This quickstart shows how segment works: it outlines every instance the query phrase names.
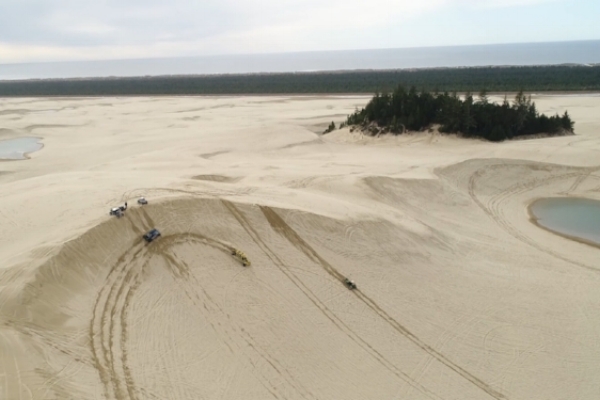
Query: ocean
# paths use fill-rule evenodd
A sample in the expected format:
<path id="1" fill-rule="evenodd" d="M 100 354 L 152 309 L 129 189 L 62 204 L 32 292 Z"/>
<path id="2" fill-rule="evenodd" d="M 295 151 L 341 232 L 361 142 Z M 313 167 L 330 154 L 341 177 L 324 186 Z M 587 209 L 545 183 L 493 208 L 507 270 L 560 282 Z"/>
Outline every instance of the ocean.
<path id="1" fill-rule="evenodd" d="M 362 50 L 305 52 L 292 53 L 212 56 L 94 61 L 7 64 L 0 64 L 0 80 L 63 78 L 109 77 L 180 75 L 232 74 L 350 70 L 394 69 L 521 65 L 590 64 L 600 63 L 600 40 L 585 41 L 484 45 Z"/>

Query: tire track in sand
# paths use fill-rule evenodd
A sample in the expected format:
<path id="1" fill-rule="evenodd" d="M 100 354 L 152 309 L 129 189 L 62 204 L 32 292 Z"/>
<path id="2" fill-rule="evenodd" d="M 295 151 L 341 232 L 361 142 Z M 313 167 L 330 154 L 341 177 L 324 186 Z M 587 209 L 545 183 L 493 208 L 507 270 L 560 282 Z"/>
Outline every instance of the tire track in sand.
<path id="1" fill-rule="evenodd" d="M 134 400 L 138 399 L 138 395 L 141 391 L 147 396 L 155 397 L 135 385 L 128 361 L 127 342 L 127 310 L 134 293 L 141 283 L 141 272 L 150 260 L 141 261 L 148 251 L 139 241 L 134 247 L 123 254 L 109 273 L 103 286 L 99 292 L 94 305 L 92 318 L 90 322 L 89 334 L 93 361 L 104 387 L 105 397 L 120 400 L 130 399 Z"/>
<path id="2" fill-rule="evenodd" d="M 545 185 L 564 180 L 575 178 L 575 181 L 571 187 L 573 188 L 580 184 L 590 174 L 583 174 L 580 172 L 574 172 L 557 175 L 541 179 L 533 179 L 515 184 L 503 190 L 499 193 L 493 196 L 485 203 L 476 195 L 476 188 L 477 182 L 483 175 L 484 170 L 501 168 L 505 164 L 495 164 L 475 171 L 469 178 L 468 191 L 469 195 L 479 208 L 495 222 L 506 232 L 516 239 L 542 252 L 566 262 L 594 272 L 600 272 L 600 269 L 566 257 L 550 248 L 545 247 L 513 226 L 508 219 L 503 214 L 504 204 L 512 198 Z"/>
<path id="3" fill-rule="evenodd" d="M 232 203 L 222 199 L 223 204 L 237 220 L 252 239 L 272 262 L 322 313 L 329 320 L 342 332 L 351 340 L 394 375 L 431 399 L 441 399 L 438 395 L 431 391 L 402 371 L 371 345 L 363 339 L 335 314 L 308 288 L 260 237 L 240 210 Z M 273 212 L 270 208 L 260 206 L 262 212 L 270 215 L 269 211 Z M 315 258 L 309 256 L 310 260 Z"/>
<path id="4" fill-rule="evenodd" d="M 282 366 L 277 366 L 278 362 L 259 346 L 251 335 L 245 330 L 233 321 L 229 314 L 218 305 L 200 284 L 191 271 L 189 265 L 172 253 L 166 252 L 162 254 L 174 277 L 186 296 L 196 308 L 207 311 L 207 317 L 212 328 L 219 338 L 226 337 L 222 342 L 229 349 L 232 354 L 236 354 L 236 350 L 231 346 L 239 341 L 234 336 L 243 340 L 248 347 L 258 355 L 261 359 L 272 367 L 302 398 L 306 399 L 307 389 L 295 381 L 293 377 L 284 375 Z M 263 387 L 276 399 L 281 399 L 286 397 L 276 385 L 270 382 L 264 374 L 259 373 L 260 376 L 255 375 Z M 220 315 L 226 319 L 233 330 L 229 331 L 221 322 L 210 318 L 215 315 Z M 262 370 L 251 357 L 246 355 L 246 359 L 252 367 L 254 372 Z M 171 246 L 184 243 L 188 243 L 195 240 L 187 235 L 188 240 L 184 242 L 173 242 Z M 244 352 L 243 347 L 238 345 L 238 351 Z"/>
<path id="5" fill-rule="evenodd" d="M 580 174 L 574 181 L 572 185 L 565 191 L 561 193 L 567 195 L 574 191 L 586 180 L 595 172 L 598 171 L 598 168 L 593 168 L 588 171 L 588 172 L 584 174 Z"/>
<path id="6" fill-rule="evenodd" d="M 429 355 L 492 397 L 499 400 L 506 398 L 503 394 L 494 389 L 489 385 L 452 361 L 444 355 L 420 339 L 381 308 L 377 303 L 364 293 L 358 289 L 352 291 L 361 301 L 377 314 L 395 330 Z M 335 268 L 330 263 L 325 260 L 303 239 L 273 210 L 269 207 L 261 206 L 262 212 L 273 229 L 317 264 L 320 264 L 327 273 L 342 283 L 345 277 Z"/>

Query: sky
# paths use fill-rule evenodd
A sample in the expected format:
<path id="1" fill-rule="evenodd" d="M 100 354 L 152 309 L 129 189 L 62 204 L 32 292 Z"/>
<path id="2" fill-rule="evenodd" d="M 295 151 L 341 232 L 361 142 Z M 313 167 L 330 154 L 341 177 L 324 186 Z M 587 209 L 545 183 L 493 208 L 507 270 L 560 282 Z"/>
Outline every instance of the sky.
<path id="1" fill-rule="evenodd" d="M 71 0 L 0 0 L 0 63 L 118 59 L 335 50 L 368 49 L 504 43 L 586 40 L 600 40 L 600 0 L 273 0 L 248 1 L 244 0 L 97 0 L 93 1 Z"/>

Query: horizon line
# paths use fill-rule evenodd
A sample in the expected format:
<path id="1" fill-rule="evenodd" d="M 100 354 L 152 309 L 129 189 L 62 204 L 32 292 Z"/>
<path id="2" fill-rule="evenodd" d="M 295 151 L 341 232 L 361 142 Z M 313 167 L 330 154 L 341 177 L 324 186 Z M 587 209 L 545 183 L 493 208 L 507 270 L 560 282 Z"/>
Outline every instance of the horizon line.
<path id="1" fill-rule="evenodd" d="M 0 66 L 17 65 L 48 64 L 73 63 L 90 63 L 105 62 L 128 61 L 142 61 L 157 60 L 180 59 L 216 58 L 225 57 L 243 57 L 264 56 L 283 55 L 325 53 L 359 52 L 368 51 L 412 50 L 421 49 L 467 48 L 482 47 L 508 46 L 531 45 L 556 44 L 591 42 L 600 42 L 600 39 L 584 39 L 580 40 L 548 41 L 512 42 L 504 42 L 481 44 L 443 45 L 421 46 L 397 47 L 373 48 L 343 49 L 321 50 L 307 50 L 283 52 L 240 53 L 209 54 L 203 55 L 190 55 L 172 56 L 150 57 L 124 58 L 89 59 L 44 61 L 14 62 L 0 63 Z"/>

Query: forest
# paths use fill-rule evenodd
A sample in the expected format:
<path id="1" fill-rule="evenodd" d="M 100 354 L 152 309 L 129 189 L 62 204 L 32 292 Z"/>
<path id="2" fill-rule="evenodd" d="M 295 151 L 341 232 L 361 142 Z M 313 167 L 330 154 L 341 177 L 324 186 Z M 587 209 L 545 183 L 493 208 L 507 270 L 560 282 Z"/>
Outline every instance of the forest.
<path id="1" fill-rule="evenodd" d="M 600 65 L 558 65 L 554 66 L 486 67 L 386 70 L 286 73 L 224 75 L 91 78 L 79 79 L 53 79 L 10 81 L 0 81 L 0 97 L 51 96 L 99 96 L 214 95 L 277 94 L 371 94 L 377 92 L 392 92 L 399 84 L 408 87 L 414 86 L 421 90 L 445 92 L 476 92 L 484 88 L 490 92 L 515 92 L 522 90 L 527 92 L 570 91 L 600 91 Z"/>
<path id="2" fill-rule="evenodd" d="M 562 115 L 547 116 L 538 112 L 534 102 L 520 90 L 511 105 L 506 97 L 501 104 L 490 102 L 486 92 L 481 90 L 477 100 L 469 93 L 462 97 L 454 93 L 431 93 L 427 91 L 418 92 L 414 86 L 407 91 L 401 84 L 391 93 L 376 94 L 365 107 L 350 115 L 342 126 L 357 126 L 362 130 L 372 134 L 385 133 L 401 134 L 407 131 L 420 131 L 438 123 L 441 133 L 455 133 L 463 137 L 478 138 L 496 142 L 533 135 L 558 136 L 574 133 L 574 124 L 567 111 Z M 332 131 L 335 127 L 330 125 L 325 133 Z"/>

